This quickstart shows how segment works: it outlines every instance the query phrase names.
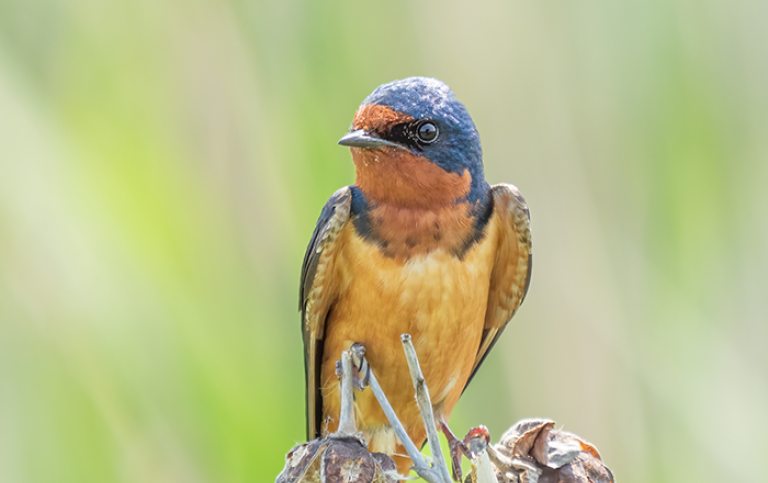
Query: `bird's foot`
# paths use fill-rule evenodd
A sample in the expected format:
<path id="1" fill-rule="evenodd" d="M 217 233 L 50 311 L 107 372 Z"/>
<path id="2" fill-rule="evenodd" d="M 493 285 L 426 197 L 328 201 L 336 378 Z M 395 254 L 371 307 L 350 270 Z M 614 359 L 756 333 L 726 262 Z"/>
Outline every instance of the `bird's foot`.
<path id="1" fill-rule="evenodd" d="M 364 357 L 365 349 L 361 343 L 354 343 L 350 348 L 350 353 L 352 356 L 352 369 L 353 371 L 352 380 L 354 388 L 362 392 L 368 385 L 370 373 L 370 367 Z M 340 359 L 336 364 L 335 372 L 338 378 L 343 373 Z"/>
<path id="2" fill-rule="evenodd" d="M 461 458 L 462 454 L 471 459 L 471 454 L 465 442 L 459 439 L 454 435 L 445 422 L 440 422 L 440 428 L 448 441 L 452 464 L 452 476 L 455 481 L 460 482 L 462 481 L 463 475 L 461 468 Z"/>

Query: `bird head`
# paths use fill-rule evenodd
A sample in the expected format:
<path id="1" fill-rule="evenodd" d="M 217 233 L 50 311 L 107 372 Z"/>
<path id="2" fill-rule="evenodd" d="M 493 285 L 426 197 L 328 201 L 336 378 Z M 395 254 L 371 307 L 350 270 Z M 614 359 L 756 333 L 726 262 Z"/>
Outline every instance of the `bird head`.
<path id="1" fill-rule="evenodd" d="M 446 84 L 436 79 L 424 77 L 411 77 L 384 84 L 375 89 L 361 104 L 355 116 L 350 132 L 340 139 L 339 144 L 351 147 L 359 173 L 361 166 L 376 163 L 385 163 L 389 159 L 400 159 L 399 163 L 391 163 L 398 173 L 389 172 L 386 176 L 396 175 L 407 181 L 409 176 L 418 181 L 420 172 L 423 179 L 437 174 L 438 179 L 445 176 L 439 173 L 457 175 L 468 181 L 475 189 L 485 184 L 482 163 L 482 153 L 479 137 L 472 119 L 463 104 L 459 102 Z M 424 166 L 426 162 L 441 169 L 428 171 Z"/>

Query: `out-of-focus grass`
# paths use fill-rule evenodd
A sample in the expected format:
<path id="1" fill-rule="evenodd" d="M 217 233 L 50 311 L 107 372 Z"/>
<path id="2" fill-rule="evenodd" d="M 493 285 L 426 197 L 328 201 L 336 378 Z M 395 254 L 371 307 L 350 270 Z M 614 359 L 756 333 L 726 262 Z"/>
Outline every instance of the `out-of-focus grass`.
<path id="1" fill-rule="evenodd" d="M 0 5 L 0 480 L 4 482 L 240 482 L 271 481 L 282 466 L 284 453 L 304 436 L 302 355 L 296 299 L 301 257 L 316 217 L 329 194 L 353 178 L 348 152 L 335 145 L 362 98 L 380 83 L 411 75 L 432 75 L 449 83 L 471 111 L 483 138 L 489 182 L 515 182 L 528 199 L 533 218 L 535 263 L 530 296 L 454 412 L 452 424 L 458 433 L 484 422 L 495 437 L 519 417 L 546 416 L 595 443 L 620 481 L 753 481 L 761 473 L 762 433 L 768 430 L 768 216 L 768 136 L 768 36 L 764 27 L 768 4 L 752 1 L 550 2 L 335 2 L 78 2 L 1 0 Z"/>

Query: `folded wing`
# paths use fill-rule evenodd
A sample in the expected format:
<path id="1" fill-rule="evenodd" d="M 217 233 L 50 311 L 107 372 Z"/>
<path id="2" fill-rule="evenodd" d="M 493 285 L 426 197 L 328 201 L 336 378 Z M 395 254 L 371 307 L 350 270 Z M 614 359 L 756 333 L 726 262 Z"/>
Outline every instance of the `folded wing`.
<path id="1" fill-rule="evenodd" d="M 532 260 L 531 245 L 530 216 L 525 200 L 515 186 L 508 184 L 498 184 L 491 188 L 495 210 L 489 223 L 496 223 L 499 228 L 499 236 L 495 262 L 492 272 L 483 335 L 468 384 L 501 334 L 507 324 L 516 312 L 526 295 L 530 281 Z"/>
<path id="2" fill-rule="evenodd" d="M 327 315 L 339 292 L 338 278 L 336 270 L 337 239 L 349 219 L 352 195 L 349 187 L 344 187 L 337 191 L 328 201 L 322 211 L 305 254 L 301 278 L 299 308 L 302 314 L 302 325 L 305 355 L 307 439 L 310 440 L 320 436 L 320 426 L 322 415 L 322 399 L 320 393 L 320 368 L 322 357 L 324 332 Z"/>

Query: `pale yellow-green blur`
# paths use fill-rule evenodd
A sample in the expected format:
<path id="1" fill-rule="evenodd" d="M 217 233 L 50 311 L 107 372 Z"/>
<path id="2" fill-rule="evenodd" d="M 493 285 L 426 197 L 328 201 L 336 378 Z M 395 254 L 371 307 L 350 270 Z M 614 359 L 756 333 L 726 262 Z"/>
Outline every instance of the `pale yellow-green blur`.
<path id="1" fill-rule="evenodd" d="M 482 137 L 488 181 L 515 183 L 526 197 L 533 215 L 534 270 L 528 298 L 452 415 L 457 434 L 484 422 L 495 439 L 518 418 L 545 416 L 597 445 L 620 482 L 753 482 L 763 477 L 768 423 L 768 46 L 768 1 L 656 0 L 638 2 L 527 0 L 484 2 L 394 1 L 0 0 L 0 480 L 4 483 L 257 483 L 274 481 L 287 451 L 304 438 L 303 361 L 297 298 L 301 259 L 322 205 L 336 189 L 354 181 L 349 151 L 336 145 L 362 99 L 379 84 L 411 75 L 430 75 L 447 82 L 472 113 Z"/>

